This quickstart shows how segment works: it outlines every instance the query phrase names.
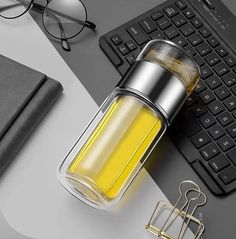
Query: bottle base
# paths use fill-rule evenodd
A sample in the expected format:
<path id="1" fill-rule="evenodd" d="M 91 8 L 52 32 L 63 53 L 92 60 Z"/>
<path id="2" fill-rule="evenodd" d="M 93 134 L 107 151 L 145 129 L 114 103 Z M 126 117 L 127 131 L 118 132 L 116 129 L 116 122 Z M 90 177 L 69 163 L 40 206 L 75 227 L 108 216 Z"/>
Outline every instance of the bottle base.
<path id="1" fill-rule="evenodd" d="M 104 194 L 94 183 L 89 180 L 85 178 L 78 177 L 78 176 L 75 178 L 67 175 L 63 180 L 60 176 L 60 181 L 65 188 L 77 198 L 84 203 L 97 209 L 104 210 L 110 209 L 114 204 L 114 200 L 107 198 Z"/>

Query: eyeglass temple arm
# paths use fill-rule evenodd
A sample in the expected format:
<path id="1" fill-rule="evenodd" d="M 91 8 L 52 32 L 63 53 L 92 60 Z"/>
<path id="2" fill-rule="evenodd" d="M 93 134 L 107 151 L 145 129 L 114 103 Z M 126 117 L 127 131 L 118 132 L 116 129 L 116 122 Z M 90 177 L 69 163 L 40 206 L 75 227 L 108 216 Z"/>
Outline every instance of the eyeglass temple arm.
<path id="1" fill-rule="evenodd" d="M 66 41 L 66 37 L 64 29 L 62 24 L 60 20 L 57 16 L 52 13 L 49 13 L 50 16 L 54 18 L 55 18 L 55 19 L 58 23 L 61 35 L 61 45 L 64 50 L 69 51 L 71 50 L 70 46 L 67 40 Z"/>
<path id="2" fill-rule="evenodd" d="M 56 14 L 65 18 L 72 21 L 77 23 L 81 25 L 83 25 L 91 29 L 95 29 L 96 27 L 96 26 L 93 22 L 87 21 L 89 20 L 85 21 L 85 22 L 78 19 L 77 19 L 65 14 L 50 8 L 48 8 L 49 12 Z M 39 4 L 35 3 L 34 2 L 32 7 L 33 9 L 42 11 L 46 8 L 45 7 Z"/>

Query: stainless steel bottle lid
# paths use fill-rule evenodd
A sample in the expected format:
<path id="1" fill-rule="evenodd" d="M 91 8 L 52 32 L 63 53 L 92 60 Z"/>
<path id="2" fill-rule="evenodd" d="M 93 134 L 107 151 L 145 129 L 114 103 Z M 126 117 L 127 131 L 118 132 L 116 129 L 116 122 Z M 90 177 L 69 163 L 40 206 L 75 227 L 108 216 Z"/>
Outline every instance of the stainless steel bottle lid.
<path id="1" fill-rule="evenodd" d="M 137 58 L 136 62 L 118 84 L 116 88 L 117 91 L 126 91 L 134 94 L 143 99 L 161 112 L 169 125 L 191 92 L 199 79 L 200 73 L 199 68 L 192 58 L 180 47 L 171 42 L 163 40 L 153 40 L 146 45 Z"/>

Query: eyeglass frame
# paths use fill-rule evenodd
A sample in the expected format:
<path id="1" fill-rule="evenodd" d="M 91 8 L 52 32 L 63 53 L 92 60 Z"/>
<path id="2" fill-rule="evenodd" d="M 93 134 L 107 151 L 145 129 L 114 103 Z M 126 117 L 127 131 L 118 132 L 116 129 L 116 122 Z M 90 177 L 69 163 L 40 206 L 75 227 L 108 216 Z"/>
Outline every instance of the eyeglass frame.
<path id="1" fill-rule="evenodd" d="M 85 20 L 81 29 L 75 35 L 68 37 L 57 37 L 52 34 L 48 31 L 46 25 L 45 27 L 44 19 L 45 9 L 46 11 L 47 7 L 52 0 L 46 0 L 46 5 L 44 6 L 41 5 L 33 2 L 36 0 L 31 0 L 28 7 L 26 8 L 24 12 L 17 16 L 13 17 L 8 17 L 0 15 L 2 17 L 6 19 L 14 19 L 18 18 L 22 16 L 33 8 L 34 8 L 35 11 L 40 11 L 41 14 L 42 12 L 42 22 L 45 29 L 48 34 L 54 38 L 59 40 L 64 41 L 68 44 L 68 48 L 65 47 L 62 42 L 62 45 L 63 49 L 67 51 L 70 50 L 69 43 L 66 41 L 68 40 L 73 38 L 80 34 L 82 30 L 86 27 L 87 27 L 93 30 L 97 27 L 96 26 L 93 22 L 87 20 L 87 10 L 84 4 L 81 0 L 76 0 L 79 1 L 81 3 L 84 8 L 85 12 Z M 61 34 L 62 36 L 62 30 L 60 24 L 61 24 L 59 19 L 58 18 L 59 29 L 60 27 Z M 78 20 L 76 20 L 77 23 L 81 24 L 82 21 Z M 66 17 L 70 18 L 72 17 L 68 16 Z M 59 13 L 58 11 L 57 14 Z"/>

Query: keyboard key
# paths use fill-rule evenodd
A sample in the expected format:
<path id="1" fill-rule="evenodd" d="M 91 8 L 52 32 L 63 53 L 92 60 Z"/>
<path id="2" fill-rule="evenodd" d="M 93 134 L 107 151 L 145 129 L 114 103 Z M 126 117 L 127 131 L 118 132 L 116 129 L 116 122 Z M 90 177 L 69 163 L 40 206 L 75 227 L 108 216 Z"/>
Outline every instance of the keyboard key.
<path id="1" fill-rule="evenodd" d="M 154 12 L 151 16 L 151 18 L 155 21 L 163 17 L 164 15 L 161 11 L 158 11 Z"/>
<path id="2" fill-rule="evenodd" d="M 215 100 L 215 97 L 211 91 L 207 90 L 205 91 L 200 94 L 200 97 L 205 104 L 208 104 Z"/>
<path id="3" fill-rule="evenodd" d="M 193 144 L 194 144 L 197 149 L 198 147 L 198 149 L 202 147 L 211 141 L 209 136 L 204 132 L 198 134 L 194 136 L 193 136 L 191 140 Z"/>
<path id="4" fill-rule="evenodd" d="M 231 86 L 235 84 L 236 82 L 236 75 L 234 73 L 230 73 L 228 74 L 223 77 L 222 76 L 222 80 L 226 83 L 225 84 L 230 87 Z"/>
<path id="5" fill-rule="evenodd" d="M 125 55 L 130 52 L 129 51 L 128 47 L 124 44 L 120 44 L 122 45 L 118 46 L 118 48 L 122 55 Z"/>
<path id="6" fill-rule="evenodd" d="M 211 52 L 212 50 L 208 43 L 203 43 L 195 48 L 197 49 L 197 50 L 201 56 L 204 56 Z"/>
<path id="7" fill-rule="evenodd" d="M 187 19 L 190 19 L 194 17 L 195 15 L 193 11 L 189 8 L 185 8 L 187 9 L 183 10 L 183 14 L 185 15 Z"/>
<path id="8" fill-rule="evenodd" d="M 169 27 L 165 32 L 165 34 L 167 37 L 167 38 L 171 40 L 176 37 L 180 34 L 177 30 L 177 29 L 173 27 Z"/>
<path id="9" fill-rule="evenodd" d="M 228 154 L 226 154 L 231 161 L 232 161 L 235 166 L 236 166 L 236 148 L 235 148 L 230 151 L 226 153 Z"/>
<path id="10" fill-rule="evenodd" d="M 224 108 L 222 104 L 218 101 L 214 101 L 214 102 L 208 105 L 208 107 L 213 115 L 217 115 L 225 110 L 224 109 Z"/>
<path id="11" fill-rule="evenodd" d="M 236 72 L 236 67 L 235 65 L 232 69 L 235 74 Z"/>
<path id="12" fill-rule="evenodd" d="M 180 15 L 180 14 L 172 18 L 172 20 L 176 27 L 179 27 L 185 24 L 186 23 L 187 23 L 186 19 L 182 16 L 184 15 Z"/>
<path id="13" fill-rule="evenodd" d="M 236 86 L 235 84 L 232 88 L 231 86 L 231 89 L 235 96 L 236 94 Z"/>
<path id="14" fill-rule="evenodd" d="M 217 118 L 217 119 L 224 128 L 226 126 L 233 122 L 233 119 L 231 115 L 227 112 L 224 112 L 220 114 Z"/>
<path id="15" fill-rule="evenodd" d="M 149 40 L 146 35 L 145 35 L 141 29 L 138 24 L 133 24 L 133 25 L 127 28 L 128 33 L 130 34 L 138 45 L 141 45 L 145 43 Z"/>
<path id="16" fill-rule="evenodd" d="M 131 65 L 135 62 L 136 58 L 136 56 L 132 54 L 129 55 L 125 57 L 125 58 L 130 65 Z"/>
<path id="17" fill-rule="evenodd" d="M 184 26 L 180 27 L 180 31 L 184 34 L 183 35 L 187 37 L 188 36 L 189 36 L 195 32 L 194 27 L 189 24 L 185 24 Z"/>
<path id="18" fill-rule="evenodd" d="M 216 51 L 219 56 L 224 57 L 227 55 L 228 55 L 228 53 L 226 49 L 222 46 L 220 46 L 216 48 Z"/>
<path id="19" fill-rule="evenodd" d="M 187 98 L 186 102 L 187 106 L 191 106 L 192 105 L 198 101 L 198 97 L 194 94 L 192 94 Z"/>
<path id="20" fill-rule="evenodd" d="M 209 30 L 205 27 L 203 27 L 199 29 L 200 34 L 205 38 L 209 37 L 211 34 Z"/>
<path id="21" fill-rule="evenodd" d="M 202 25 L 203 27 L 203 25 L 202 21 L 198 18 L 197 17 L 193 19 L 192 18 L 191 23 L 195 26 L 193 27 L 200 28 Z"/>
<path id="22" fill-rule="evenodd" d="M 215 143 L 212 143 L 203 148 L 200 152 L 202 156 L 203 156 L 206 161 L 207 159 L 207 161 L 216 156 L 220 153 L 220 150 L 219 149 Z"/>
<path id="23" fill-rule="evenodd" d="M 196 46 L 202 43 L 203 41 L 202 37 L 198 34 L 197 33 L 192 35 L 188 38 L 189 42 L 193 45 L 191 46 Z"/>
<path id="24" fill-rule="evenodd" d="M 236 117 L 236 110 L 230 113 L 232 114 L 235 119 Z"/>
<path id="25" fill-rule="evenodd" d="M 200 68 L 201 78 L 204 79 L 205 79 L 211 76 L 212 74 L 213 76 L 213 73 L 211 69 L 206 65 L 205 65 Z"/>
<path id="26" fill-rule="evenodd" d="M 199 66 L 201 66 L 205 64 L 204 60 L 203 59 L 203 58 L 198 55 L 194 57 L 194 59 Z"/>
<path id="27" fill-rule="evenodd" d="M 215 93 L 220 100 L 223 100 L 227 98 L 231 95 L 230 91 L 224 86 L 223 86 L 219 87 L 219 88 L 215 90 Z"/>
<path id="28" fill-rule="evenodd" d="M 225 135 L 225 133 L 223 129 L 217 124 L 218 125 L 215 125 L 209 129 L 209 134 L 214 138 L 212 139 L 216 140 L 220 138 Z"/>
<path id="29" fill-rule="evenodd" d="M 228 185 L 229 184 L 235 180 L 236 180 L 236 168 L 235 168 L 231 166 L 231 167 L 228 168 L 221 173 L 219 175 L 220 179 L 222 180 L 224 184 Z"/>
<path id="30" fill-rule="evenodd" d="M 150 34 L 150 37 L 152 40 L 157 39 L 165 39 L 166 38 L 162 32 L 158 30 L 155 31 Z"/>
<path id="31" fill-rule="evenodd" d="M 194 169 L 200 176 L 208 186 L 214 193 L 218 195 L 222 194 L 222 191 L 216 183 L 212 176 L 208 174 L 210 173 L 209 172 L 201 162 L 199 159 L 196 159 L 192 164 L 192 166 Z"/>
<path id="32" fill-rule="evenodd" d="M 210 36 L 207 40 L 209 44 L 213 47 L 215 47 L 219 45 L 220 44 L 218 40 L 213 36 Z"/>
<path id="33" fill-rule="evenodd" d="M 189 45 L 183 48 L 187 51 L 187 53 L 193 56 L 196 55 L 196 51 L 194 50 L 192 46 Z"/>
<path id="34" fill-rule="evenodd" d="M 126 58 L 127 62 L 131 65 L 135 62 L 136 58 L 133 54 L 126 56 Z"/>
<path id="35" fill-rule="evenodd" d="M 207 85 L 211 88 L 210 89 L 214 90 L 215 89 L 221 85 L 222 85 L 221 81 L 214 75 L 215 76 L 212 76 L 206 80 Z"/>
<path id="36" fill-rule="evenodd" d="M 143 29 L 147 34 L 149 34 L 157 29 L 157 28 L 153 21 L 149 18 L 144 18 L 146 19 L 141 20 L 139 23 Z"/>
<path id="37" fill-rule="evenodd" d="M 229 69 L 225 63 L 222 62 L 218 64 L 213 68 L 215 72 L 216 72 L 218 76 L 222 76 L 229 72 Z"/>
<path id="38" fill-rule="evenodd" d="M 136 49 L 137 49 L 137 47 L 133 40 L 130 40 L 125 43 L 129 50 L 132 51 Z"/>
<path id="39" fill-rule="evenodd" d="M 110 38 L 114 45 L 116 46 L 120 44 L 121 42 L 122 44 L 122 41 L 118 34 L 115 34 L 110 37 Z"/>
<path id="40" fill-rule="evenodd" d="M 229 67 L 232 67 L 236 65 L 236 60 L 231 56 L 229 55 L 225 57 L 224 60 Z"/>
<path id="41" fill-rule="evenodd" d="M 178 122 L 179 126 L 183 129 L 184 134 L 189 137 L 190 137 L 200 132 L 202 129 L 198 122 L 196 122 L 190 114 L 186 111 L 179 115 Z"/>
<path id="42" fill-rule="evenodd" d="M 232 138 L 235 138 L 236 136 L 236 123 L 233 124 L 226 128 L 227 131 Z"/>
<path id="43" fill-rule="evenodd" d="M 211 0 L 204 0 L 203 3 L 204 1 L 204 5 L 205 3 L 207 7 L 212 10 L 215 9 L 214 0 L 213 1 Z"/>
<path id="44" fill-rule="evenodd" d="M 187 6 L 184 0 L 180 0 L 176 2 L 176 6 L 181 10 L 187 7 Z"/>
<path id="45" fill-rule="evenodd" d="M 156 22 L 158 26 L 159 26 L 161 30 L 164 30 L 171 26 L 171 23 L 167 17 L 164 17 L 158 20 L 156 21 L 158 22 Z"/>
<path id="46" fill-rule="evenodd" d="M 229 111 L 232 111 L 236 109 L 236 98 L 233 96 L 231 96 L 231 97 L 227 99 L 223 102 L 226 107 Z"/>
<path id="47" fill-rule="evenodd" d="M 224 136 L 224 137 L 218 140 L 218 144 L 224 152 L 225 151 L 226 151 L 232 148 L 233 146 L 234 148 L 234 143 L 230 138 L 229 136 Z"/>
<path id="48" fill-rule="evenodd" d="M 179 14 L 179 12 L 177 8 L 173 5 L 171 5 L 167 7 L 165 9 L 164 7 L 164 12 L 165 12 L 167 16 L 171 18 L 178 14 Z"/>
<path id="49" fill-rule="evenodd" d="M 215 124 L 216 122 L 214 118 L 208 113 L 204 114 L 204 115 L 200 117 L 200 121 L 202 125 L 204 128 L 208 128 Z"/>
<path id="50" fill-rule="evenodd" d="M 184 40 L 186 39 L 181 36 L 179 36 L 171 40 L 173 41 L 173 42 L 182 47 L 186 46 L 188 44 L 186 40 Z"/>
<path id="51" fill-rule="evenodd" d="M 236 111 L 235 111 L 233 113 L 232 111 L 232 115 L 234 116 L 235 119 L 236 117 Z"/>
<path id="52" fill-rule="evenodd" d="M 216 53 L 212 52 L 214 53 L 210 53 L 205 59 L 210 66 L 214 66 L 216 64 L 220 62 L 220 58 L 219 57 Z"/>
<path id="53" fill-rule="evenodd" d="M 227 158 L 222 154 L 223 155 L 220 155 L 214 159 L 212 161 L 211 159 L 210 165 L 213 170 L 217 173 L 230 165 L 230 164 Z"/>
<path id="54" fill-rule="evenodd" d="M 198 94 L 202 92 L 207 89 L 207 88 L 204 82 L 202 81 L 204 80 L 200 80 L 195 86 L 194 91 Z"/>
<path id="55" fill-rule="evenodd" d="M 197 103 L 199 104 L 197 104 L 192 107 L 192 111 L 195 116 L 198 117 L 199 117 L 205 114 L 207 111 L 204 105 Z"/>

